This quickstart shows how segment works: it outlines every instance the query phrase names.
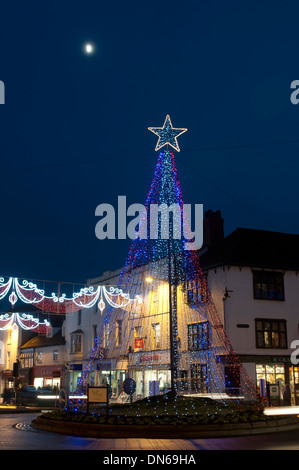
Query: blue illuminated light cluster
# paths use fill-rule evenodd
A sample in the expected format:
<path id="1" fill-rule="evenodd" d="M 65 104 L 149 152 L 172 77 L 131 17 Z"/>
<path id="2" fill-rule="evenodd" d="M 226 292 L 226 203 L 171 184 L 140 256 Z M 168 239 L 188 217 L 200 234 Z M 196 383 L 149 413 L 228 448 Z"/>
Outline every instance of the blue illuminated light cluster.
<path id="1" fill-rule="evenodd" d="M 163 128 L 149 128 L 160 137 L 156 149 L 166 146 L 165 150 L 160 150 L 151 186 L 145 204 L 149 224 L 150 205 L 154 204 L 170 206 L 175 203 L 180 207 L 182 224 L 181 238 L 175 238 L 171 230 L 169 239 L 151 238 L 149 225 L 146 238 L 137 237 L 132 243 L 119 280 L 119 287 L 130 293 L 131 298 L 139 294 L 144 301 L 141 305 L 119 310 L 112 308 L 107 312 L 103 325 L 109 325 L 110 330 L 109 341 L 105 338 L 106 357 L 100 357 L 99 352 L 103 347 L 104 333 L 103 327 L 86 364 L 76 393 L 78 397 L 85 393 L 88 382 L 98 374 L 98 378 L 92 380 L 101 380 L 101 373 L 108 368 L 117 378 L 119 363 L 124 364 L 127 376 L 133 376 L 137 383 L 137 390 L 134 400 L 147 396 L 149 392 L 144 377 L 151 377 L 151 381 L 159 381 L 160 393 L 166 392 L 172 386 L 169 377 L 171 350 L 172 354 L 172 374 L 174 374 L 174 390 L 177 395 L 218 397 L 227 407 L 227 393 L 230 383 L 234 383 L 238 390 L 237 403 L 243 396 L 248 400 L 256 401 L 255 385 L 244 369 L 234 351 L 223 326 L 223 319 L 219 316 L 208 287 L 207 280 L 201 269 L 197 251 L 184 249 L 183 222 L 183 207 L 184 203 L 173 151 L 169 151 L 168 144 L 179 151 L 176 138 L 187 129 L 174 129 L 167 116 Z M 143 346 L 141 350 L 134 348 L 137 333 Z M 112 399 L 115 384 L 110 381 L 109 386 Z M 170 331 L 170 320 L 172 324 L 172 338 Z M 145 283 L 145 278 L 153 280 Z M 172 316 L 168 315 L 172 306 Z M 135 412 L 138 416 L 138 405 Z"/>

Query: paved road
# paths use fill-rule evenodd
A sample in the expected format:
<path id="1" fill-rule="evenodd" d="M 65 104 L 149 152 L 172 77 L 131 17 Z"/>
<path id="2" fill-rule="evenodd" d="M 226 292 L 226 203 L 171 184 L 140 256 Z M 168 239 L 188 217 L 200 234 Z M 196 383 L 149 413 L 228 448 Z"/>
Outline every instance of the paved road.
<path id="1" fill-rule="evenodd" d="M 74 437 L 36 430 L 30 427 L 30 424 L 37 414 L 35 413 L 29 414 L 4 414 L 0 415 L 0 450 L 103 450 L 110 451 L 119 450 L 134 451 L 138 450 L 151 451 L 177 451 L 222 450 L 299 450 L 299 431 L 284 432 L 268 435 L 234 437 L 214 439 L 192 439 L 188 440 L 178 439 L 102 439 Z"/>

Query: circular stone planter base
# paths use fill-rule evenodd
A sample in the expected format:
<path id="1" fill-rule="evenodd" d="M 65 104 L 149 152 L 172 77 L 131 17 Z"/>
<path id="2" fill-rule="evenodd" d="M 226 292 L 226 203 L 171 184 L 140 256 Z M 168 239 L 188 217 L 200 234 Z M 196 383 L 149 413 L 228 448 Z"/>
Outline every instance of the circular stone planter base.
<path id="1" fill-rule="evenodd" d="M 251 423 L 202 425 L 123 425 L 78 423 L 70 421 L 60 421 L 39 416 L 31 423 L 31 427 L 41 430 L 69 435 L 96 438 L 137 438 L 166 439 L 173 438 L 182 439 L 203 438 L 222 437 L 244 435 L 251 435 L 280 432 L 290 430 L 299 429 L 299 420 L 296 416 Z"/>

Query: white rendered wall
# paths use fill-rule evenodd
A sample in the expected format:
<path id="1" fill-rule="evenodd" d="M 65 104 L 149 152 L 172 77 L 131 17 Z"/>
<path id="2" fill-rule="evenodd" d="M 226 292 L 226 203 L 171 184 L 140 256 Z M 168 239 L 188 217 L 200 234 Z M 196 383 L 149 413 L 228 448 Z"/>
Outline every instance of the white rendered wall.
<path id="1" fill-rule="evenodd" d="M 224 272 L 222 267 L 215 270 L 210 270 L 208 276 L 208 282 L 214 302 L 219 312 L 224 312 L 225 321 L 224 326 L 231 343 L 237 354 L 249 354 L 256 355 L 260 354 L 283 355 L 291 354 L 290 344 L 295 339 L 299 339 L 298 330 L 299 318 L 298 314 L 299 300 L 299 278 L 294 271 L 285 271 L 284 277 L 285 301 L 265 300 L 258 300 L 254 299 L 253 290 L 253 276 L 251 268 L 242 268 L 234 267 L 226 268 Z M 256 348 L 255 323 L 255 318 L 278 319 L 286 320 L 288 349 L 280 349 Z M 225 301 L 223 301 L 223 294 L 226 288 L 231 291 Z M 250 328 L 237 328 L 237 324 L 248 324 Z"/>

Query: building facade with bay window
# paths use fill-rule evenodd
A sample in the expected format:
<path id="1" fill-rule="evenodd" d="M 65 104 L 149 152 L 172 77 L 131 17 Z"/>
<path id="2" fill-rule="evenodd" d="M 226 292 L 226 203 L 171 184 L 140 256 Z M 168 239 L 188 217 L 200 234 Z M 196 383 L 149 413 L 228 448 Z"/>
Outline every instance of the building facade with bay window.
<path id="1" fill-rule="evenodd" d="M 145 270 L 131 286 L 128 293 L 132 298 L 136 293 L 141 295 L 142 302 L 126 308 L 113 309 L 107 302 L 104 310 L 100 309 L 98 303 L 91 308 L 79 310 L 66 316 L 51 338 L 12 341 L 15 333 L 3 332 L 2 356 L 6 358 L 2 373 L 3 383 L 13 383 L 13 364 L 18 358 L 24 383 L 39 386 L 49 385 L 64 388 L 71 394 L 77 387 L 83 372 L 88 366 L 88 381 L 90 385 L 109 385 L 109 400 L 121 402 L 129 399 L 122 389 L 126 378 L 133 378 L 136 384 L 134 399 L 165 393 L 171 388 L 171 369 L 174 359 L 176 366 L 176 378 L 178 391 L 183 394 L 208 395 L 214 392 L 238 396 L 242 381 L 231 361 L 231 355 L 221 344 L 221 333 L 225 332 L 236 356 L 252 381 L 252 396 L 264 392 L 261 388 L 262 384 L 290 384 L 293 405 L 299 404 L 299 365 L 291 363 L 292 342 L 299 339 L 298 307 L 299 303 L 299 235 L 287 234 L 261 230 L 239 229 L 224 237 L 220 212 L 208 214 L 207 219 L 213 220 L 209 231 L 204 230 L 204 246 L 198 253 L 199 261 L 217 311 L 218 319 L 212 321 L 206 310 L 205 294 L 190 282 L 174 285 L 177 328 L 175 347 L 171 349 L 169 330 L 170 326 L 169 279 L 166 274 L 167 265 L 156 271 L 160 275 L 150 277 Z M 87 280 L 87 286 L 118 286 L 121 270 L 105 272 L 101 277 Z"/>
<path id="2" fill-rule="evenodd" d="M 177 350 L 177 374 L 178 388 L 181 393 L 203 395 L 209 394 L 211 390 L 211 379 L 216 382 L 216 368 L 222 367 L 225 387 L 215 386 L 214 391 L 239 395 L 241 377 L 231 375 L 233 368 L 230 356 L 221 345 L 217 333 L 217 329 L 225 331 L 235 353 L 248 375 L 252 380 L 252 396 L 262 392 L 261 383 L 281 383 L 282 389 L 286 383 L 290 384 L 292 393 L 292 404 L 299 404 L 299 367 L 291 362 L 291 342 L 298 339 L 299 327 L 297 314 L 299 295 L 299 257 L 296 256 L 299 236 L 259 230 L 238 229 L 226 237 L 221 236 L 204 245 L 198 254 L 200 264 L 205 275 L 211 295 L 219 316 L 219 324 L 212 324 L 204 313 L 203 293 L 199 293 L 191 286 L 177 286 L 178 321 Z M 128 396 L 123 393 L 123 381 L 130 376 L 136 383 L 135 399 L 166 392 L 171 386 L 171 365 L 169 335 L 169 286 L 166 278 L 152 280 L 151 284 L 146 281 L 144 275 L 144 282 L 139 281 L 138 287 L 143 299 L 143 310 L 127 311 L 121 309 L 110 316 L 94 308 L 93 312 L 83 309 L 80 315 L 74 314 L 69 329 L 69 355 L 73 369 L 68 373 L 74 378 L 69 388 L 74 389 L 81 375 L 80 364 L 87 364 L 97 335 L 102 343 L 89 376 L 89 383 L 95 385 L 109 384 L 110 400 L 128 400 Z M 118 285 L 120 270 L 88 281 L 89 285 Z M 191 305 L 199 299 L 203 308 L 202 317 L 195 314 Z M 208 359 L 212 348 L 215 355 L 215 362 Z M 71 345 L 80 345 L 81 353 Z M 82 338 L 74 338 L 73 343 L 71 337 L 79 334 Z"/>

